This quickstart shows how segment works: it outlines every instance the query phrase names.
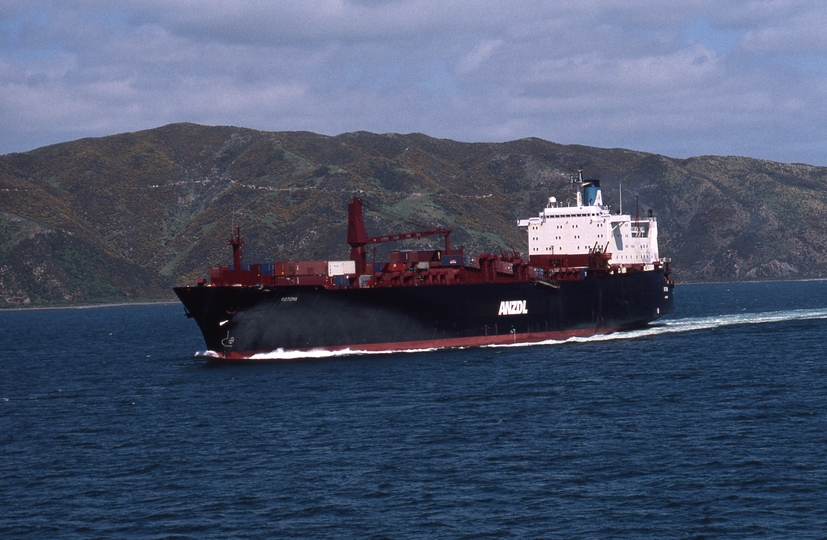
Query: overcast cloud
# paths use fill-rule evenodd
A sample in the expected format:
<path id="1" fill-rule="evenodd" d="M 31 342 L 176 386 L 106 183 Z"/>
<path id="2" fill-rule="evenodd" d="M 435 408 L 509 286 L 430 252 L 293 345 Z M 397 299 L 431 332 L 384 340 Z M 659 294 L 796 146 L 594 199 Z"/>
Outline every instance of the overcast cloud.
<path id="1" fill-rule="evenodd" d="M 299 1 L 213 0 L 61 0 L 4 0 L 0 8 L 0 153 L 23 151 L 58 142 L 150 128 L 181 121 L 249 127 L 268 131 L 305 130 L 332 135 L 349 131 L 418 133 L 464 141 L 502 141 L 534 136 L 562 143 L 626 148 L 683 157 L 707 154 L 738 155 L 827 166 L 827 5 L 819 0 L 680 0 L 553 0 L 303 0 Z"/>

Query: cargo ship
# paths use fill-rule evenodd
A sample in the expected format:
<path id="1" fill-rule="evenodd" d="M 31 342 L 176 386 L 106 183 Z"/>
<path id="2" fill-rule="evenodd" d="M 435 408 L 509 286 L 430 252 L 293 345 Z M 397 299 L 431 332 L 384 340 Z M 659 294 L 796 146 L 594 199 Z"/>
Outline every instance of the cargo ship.
<path id="1" fill-rule="evenodd" d="M 614 213 L 603 203 L 599 180 L 583 180 L 581 175 L 571 180 L 577 187 L 573 204 L 562 205 L 553 196 L 537 216 L 519 220 L 515 225 L 526 230 L 529 253 L 482 253 L 472 257 L 450 245 L 450 229 L 441 229 L 368 236 L 363 217 L 363 201 L 356 196 L 348 205 L 347 241 L 351 248 L 349 260 L 332 261 L 314 260 L 245 264 L 242 258 L 243 241 L 239 226 L 230 240 L 233 264 L 211 268 L 209 278 L 199 278 L 194 285 L 173 288 L 188 314 L 197 322 L 209 351 L 205 355 L 227 359 L 262 359 L 281 352 L 336 351 L 394 351 L 532 343 L 639 328 L 672 311 L 674 282 L 670 276 L 670 260 L 659 256 L 656 219 L 651 210 L 645 218 Z M 385 261 L 368 260 L 368 248 L 381 243 L 432 237 L 445 238 L 439 249 L 392 250 Z"/>

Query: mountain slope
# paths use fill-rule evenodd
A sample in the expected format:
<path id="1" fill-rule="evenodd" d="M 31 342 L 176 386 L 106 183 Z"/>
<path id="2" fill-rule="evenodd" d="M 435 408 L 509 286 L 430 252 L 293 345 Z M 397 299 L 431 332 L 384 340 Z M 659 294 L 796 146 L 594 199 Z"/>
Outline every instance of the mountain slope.
<path id="1" fill-rule="evenodd" d="M 602 149 L 527 139 L 503 143 L 463 143 L 421 135 L 348 133 L 333 137 L 304 132 L 264 132 L 240 128 L 175 124 L 151 130 L 59 144 L 24 153 L 0 156 L 0 306 L 171 299 L 169 286 L 205 275 L 207 267 L 229 261 L 228 239 L 237 221 L 243 226 L 246 260 L 346 258 L 346 204 L 355 194 L 366 200 L 368 232 L 374 234 L 440 226 L 453 229 L 452 242 L 469 250 L 525 249 L 525 239 L 514 220 L 535 215 L 551 195 L 562 201 L 574 198 L 569 176 L 581 168 L 585 176 L 601 178 L 605 201 L 617 208 L 622 184 L 624 213 L 653 209 L 660 220 L 661 254 L 671 257 L 678 281 L 826 277 L 827 269 L 827 168 L 734 157 L 700 157 L 682 160 L 621 149 Z"/>

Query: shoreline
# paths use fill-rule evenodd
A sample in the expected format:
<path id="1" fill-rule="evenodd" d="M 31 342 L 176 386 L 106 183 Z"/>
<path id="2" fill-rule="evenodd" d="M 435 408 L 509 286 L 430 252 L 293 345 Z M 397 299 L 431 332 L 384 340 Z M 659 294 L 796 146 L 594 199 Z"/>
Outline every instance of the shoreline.
<path id="1" fill-rule="evenodd" d="M 169 305 L 180 304 L 180 302 L 171 300 L 161 300 L 157 301 L 129 302 L 97 304 L 59 305 L 47 306 L 15 307 L 0 308 L 0 313 L 10 311 L 52 310 L 65 309 L 90 309 L 114 307 L 137 306 L 162 305 Z"/>
<path id="2" fill-rule="evenodd" d="M 6 307 L 0 308 L 0 313 L 11 311 L 46 310 L 67 309 L 89 309 L 113 307 L 136 306 L 161 305 L 167 305 L 180 304 L 179 300 L 159 300 L 157 301 L 145 301 L 92 304 L 37 306 L 28 307 L 24 306 Z M 758 284 L 767 283 L 806 282 L 827 281 L 827 278 L 804 278 L 802 279 L 753 280 L 733 281 L 703 281 L 681 282 L 675 283 L 675 287 L 704 285 Z"/>
<path id="3" fill-rule="evenodd" d="M 748 280 L 730 281 L 698 281 L 676 282 L 674 286 L 685 285 L 706 285 L 729 284 L 729 285 L 736 284 L 749 284 L 772 283 L 801 282 L 827 281 L 827 277 L 821 277 L 819 278 L 785 279 Z"/>

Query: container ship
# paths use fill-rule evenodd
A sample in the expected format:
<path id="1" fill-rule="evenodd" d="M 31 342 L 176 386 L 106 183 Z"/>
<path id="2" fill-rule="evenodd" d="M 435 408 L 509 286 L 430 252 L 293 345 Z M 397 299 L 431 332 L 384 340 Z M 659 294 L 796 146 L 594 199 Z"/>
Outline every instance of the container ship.
<path id="1" fill-rule="evenodd" d="M 230 241 L 234 263 L 210 269 L 210 278 L 199 278 L 194 285 L 173 288 L 188 314 L 198 324 L 208 349 L 207 356 L 229 359 L 271 359 L 274 353 L 313 351 L 390 351 L 532 343 L 639 328 L 672 311 L 674 282 L 670 277 L 669 259 L 659 257 L 656 219 L 650 209 L 647 217 L 613 214 L 603 202 L 599 181 L 576 178 L 576 202 L 563 206 L 553 196 L 537 216 L 519 220 L 515 225 L 527 231 L 529 255 L 514 253 L 482 253 L 472 257 L 450 245 L 450 230 L 442 229 L 368 236 L 363 217 L 363 201 L 357 197 L 348 203 L 347 241 L 351 248 L 349 260 L 332 261 L 312 260 L 246 264 L 242 260 L 243 241 L 239 227 Z M 391 250 L 387 261 L 368 261 L 368 248 L 377 244 L 430 237 L 445 237 L 440 249 Z"/>

